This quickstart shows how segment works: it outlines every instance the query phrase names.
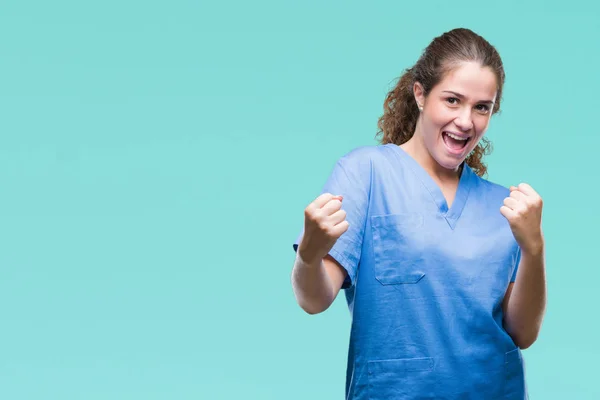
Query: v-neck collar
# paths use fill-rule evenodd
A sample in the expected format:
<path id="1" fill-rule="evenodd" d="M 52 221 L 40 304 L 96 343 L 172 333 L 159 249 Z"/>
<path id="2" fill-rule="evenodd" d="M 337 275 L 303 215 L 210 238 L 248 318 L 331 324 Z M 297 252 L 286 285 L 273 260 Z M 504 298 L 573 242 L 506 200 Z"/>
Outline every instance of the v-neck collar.
<path id="1" fill-rule="evenodd" d="M 410 155 L 406 151 L 396 144 L 390 143 L 385 146 L 393 146 L 401 157 L 429 192 L 438 209 L 439 213 L 445 218 L 451 229 L 454 229 L 457 222 L 465 206 L 471 186 L 471 180 L 474 174 L 471 168 L 464 162 L 456 193 L 450 209 L 446 200 L 440 187 L 423 167 Z"/>

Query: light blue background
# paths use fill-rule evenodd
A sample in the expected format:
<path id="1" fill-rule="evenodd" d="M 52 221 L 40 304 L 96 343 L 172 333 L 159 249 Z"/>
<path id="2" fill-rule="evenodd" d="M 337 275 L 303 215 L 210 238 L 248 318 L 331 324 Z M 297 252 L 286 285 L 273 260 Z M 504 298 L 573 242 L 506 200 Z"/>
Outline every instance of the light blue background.
<path id="1" fill-rule="evenodd" d="M 598 312 L 598 153 L 600 138 L 598 123 L 600 13 L 589 2 L 316 2 L 269 2 L 119 1 L 85 2 L 59 0 L 54 2 L 6 1 L 0 4 L 0 389 L 1 399 L 343 399 L 349 316 L 342 297 L 324 314 L 309 317 L 295 304 L 289 280 L 293 259 L 292 243 L 303 223 L 303 209 L 318 193 L 336 158 L 358 145 L 373 144 L 385 94 L 404 68 L 411 66 L 432 38 L 459 25 L 473 29 L 497 46 L 505 62 L 507 78 L 501 114 L 494 117 L 488 133 L 496 148 L 489 159 L 490 179 L 508 186 L 525 180 L 544 197 L 548 268 L 548 313 L 539 341 L 525 352 L 531 399 L 599 399 L 597 359 L 600 355 Z"/>

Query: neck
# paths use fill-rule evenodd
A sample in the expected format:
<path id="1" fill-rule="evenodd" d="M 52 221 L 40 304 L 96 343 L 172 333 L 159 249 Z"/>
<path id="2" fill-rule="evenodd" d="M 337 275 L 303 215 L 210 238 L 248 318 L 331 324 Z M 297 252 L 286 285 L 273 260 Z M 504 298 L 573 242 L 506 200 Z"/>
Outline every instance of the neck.
<path id="1" fill-rule="evenodd" d="M 436 180 L 442 182 L 453 182 L 460 178 L 463 167 L 462 163 L 457 169 L 448 169 L 441 166 L 431 155 L 427 149 L 423 141 L 423 137 L 418 131 L 418 125 L 415 134 L 407 142 L 400 146 L 405 151 L 411 156 Z"/>

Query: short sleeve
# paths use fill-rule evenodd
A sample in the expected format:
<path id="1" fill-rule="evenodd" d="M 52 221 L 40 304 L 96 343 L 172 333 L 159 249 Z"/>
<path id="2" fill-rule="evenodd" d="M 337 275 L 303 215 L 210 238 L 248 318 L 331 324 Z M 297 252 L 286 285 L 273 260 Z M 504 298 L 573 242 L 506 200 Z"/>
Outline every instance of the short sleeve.
<path id="1" fill-rule="evenodd" d="M 513 272 L 510 281 L 512 283 L 516 281 L 516 277 L 518 270 L 521 258 L 521 249 L 518 245 L 515 258 L 515 261 L 513 269 Z"/>
<path id="2" fill-rule="evenodd" d="M 337 160 L 326 182 L 322 188 L 321 193 L 329 193 L 343 196 L 342 209 L 346 211 L 346 219 L 349 224 L 349 228 L 336 242 L 329 253 L 349 274 L 341 287 L 347 289 L 354 285 L 362 249 L 366 218 L 368 210 L 371 181 L 371 161 L 368 155 L 363 151 L 356 149 Z M 293 245 L 296 252 L 303 235 L 303 228 Z"/>

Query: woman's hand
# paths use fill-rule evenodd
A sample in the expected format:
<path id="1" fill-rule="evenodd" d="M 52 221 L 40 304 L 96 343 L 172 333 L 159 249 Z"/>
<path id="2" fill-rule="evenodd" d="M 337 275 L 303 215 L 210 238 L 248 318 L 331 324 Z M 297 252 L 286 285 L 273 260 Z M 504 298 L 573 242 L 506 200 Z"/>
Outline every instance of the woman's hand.
<path id="1" fill-rule="evenodd" d="M 329 193 L 324 193 L 309 204 L 305 210 L 305 226 L 303 238 L 299 246 L 298 253 L 304 262 L 311 265 L 318 263 L 326 256 L 340 236 L 347 231 L 349 224 L 346 220 L 346 212 L 341 209 L 342 201 L 342 196 L 335 196 Z"/>
<path id="2" fill-rule="evenodd" d="M 529 184 L 521 183 L 517 187 L 511 186 L 509 197 L 505 198 L 504 205 L 500 208 L 500 212 L 508 221 L 514 236 L 522 251 L 528 254 L 537 255 L 543 251 L 544 245 L 544 241 L 541 224 L 543 201 L 539 194 Z"/>

